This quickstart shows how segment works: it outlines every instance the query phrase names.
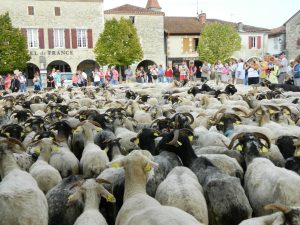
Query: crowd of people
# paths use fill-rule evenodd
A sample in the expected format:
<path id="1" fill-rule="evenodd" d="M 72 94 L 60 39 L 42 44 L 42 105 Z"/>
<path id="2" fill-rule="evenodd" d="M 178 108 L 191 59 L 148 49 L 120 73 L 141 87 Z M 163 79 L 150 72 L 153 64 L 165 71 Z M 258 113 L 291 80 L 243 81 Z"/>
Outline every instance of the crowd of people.
<path id="1" fill-rule="evenodd" d="M 160 83 L 185 80 L 189 80 L 193 81 L 200 80 L 203 82 L 209 80 L 215 80 L 216 84 L 220 83 L 252 85 L 261 82 L 266 79 L 273 83 L 277 83 L 282 84 L 286 82 L 300 87 L 300 56 L 289 62 L 283 52 L 278 58 L 267 54 L 262 60 L 252 60 L 245 62 L 242 59 L 225 62 L 217 61 L 216 64 L 209 64 L 206 60 L 200 65 L 196 65 L 191 61 L 188 66 L 184 60 L 181 64 L 169 64 L 165 70 L 162 65 L 150 65 L 145 69 L 142 65 L 133 71 L 129 65 L 124 72 L 124 76 L 120 76 L 116 67 L 110 67 L 104 72 L 102 67 L 96 68 L 89 77 L 85 72 L 78 70 L 72 75 L 72 87 L 79 87 L 86 86 L 91 82 L 94 86 L 98 86 L 107 83 L 114 85 L 120 82 L 120 78 L 127 83 L 135 82 L 142 83 Z M 27 89 L 26 85 L 27 81 L 26 76 L 21 72 L 16 69 L 13 74 L 9 73 L 4 77 L 0 76 L 0 93 L 4 90 L 14 92 L 25 92 Z M 64 79 L 61 75 L 60 71 L 54 68 L 48 73 L 46 82 L 47 88 L 52 89 L 60 87 L 64 85 Z M 41 76 L 37 70 L 32 81 L 34 90 L 38 91 L 43 88 Z"/>

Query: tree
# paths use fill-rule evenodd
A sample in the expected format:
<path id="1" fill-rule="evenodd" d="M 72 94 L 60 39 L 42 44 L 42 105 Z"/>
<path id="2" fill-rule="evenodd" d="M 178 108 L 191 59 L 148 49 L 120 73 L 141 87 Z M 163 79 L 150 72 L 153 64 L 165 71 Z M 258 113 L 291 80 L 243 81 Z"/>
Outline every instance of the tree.
<path id="1" fill-rule="evenodd" d="M 241 46 L 241 38 L 238 33 L 235 27 L 229 24 L 211 23 L 205 24 L 205 26 L 200 36 L 199 41 L 198 51 L 200 60 L 204 61 L 205 60 L 212 64 L 219 60 L 224 61 L 230 58 L 234 52 L 240 50 Z"/>
<path id="2" fill-rule="evenodd" d="M 5 15 L 0 15 L 0 73 L 3 74 L 10 72 L 16 69 L 22 70 L 22 69 L 26 68 L 26 62 L 30 61 L 30 56 L 27 49 L 27 40 L 18 28 L 14 28 L 12 25 L 11 20 L 8 13 L 3 14 Z"/>
<path id="3" fill-rule="evenodd" d="M 133 63 L 142 59 L 143 57 L 143 53 L 137 33 L 137 31 L 135 27 L 130 20 L 122 18 L 119 21 L 115 19 L 105 21 L 104 31 L 100 35 L 95 47 L 94 52 L 96 56 L 96 61 L 101 65 L 106 65 L 110 64 L 120 66 L 133 64 Z"/>

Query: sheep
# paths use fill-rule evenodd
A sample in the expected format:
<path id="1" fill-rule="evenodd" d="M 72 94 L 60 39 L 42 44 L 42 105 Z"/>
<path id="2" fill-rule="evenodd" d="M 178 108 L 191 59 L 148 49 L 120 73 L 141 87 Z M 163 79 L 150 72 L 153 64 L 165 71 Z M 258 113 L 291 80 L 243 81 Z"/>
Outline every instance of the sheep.
<path id="1" fill-rule="evenodd" d="M 284 168 L 277 167 L 268 159 L 259 157 L 261 156 L 259 155 L 269 151 L 270 145 L 270 141 L 264 134 L 250 133 L 243 133 L 235 136 L 228 147 L 230 150 L 236 141 L 239 141 L 236 148 L 240 148 L 244 155 L 247 167 L 244 179 L 244 188 L 253 209 L 254 215 L 259 216 L 266 215 L 267 211 L 263 207 L 268 204 L 276 203 L 281 204 L 285 204 L 291 206 L 296 206 L 300 205 L 300 193 L 299 189 L 300 181 L 300 177 L 295 173 Z M 262 140 L 267 143 L 263 145 Z"/>
<path id="2" fill-rule="evenodd" d="M 200 222 L 204 224 L 208 225 L 208 215 L 206 201 L 203 195 L 203 191 L 202 187 L 199 183 L 197 178 L 193 172 L 189 169 L 184 167 L 175 167 L 168 175 L 166 178 L 158 187 L 155 195 L 155 199 L 159 201 L 163 205 L 167 205 L 177 207 L 192 215 Z"/>
<path id="3" fill-rule="evenodd" d="M 59 149 L 58 148 L 57 143 L 53 142 L 53 140 L 46 138 L 45 138 L 32 145 L 34 145 L 35 153 L 39 154 L 38 160 L 30 167 L 29 171 L 30 173 L 37 182 L 40 189 L 45 193 L 46 193 L 52 188 L 58 184 L 62 179 L 59 173 L 55 168 L 48 164 L 51 155 L 51 151 L 55 151 Z"/>
<path id="4" fill-rule="evenodd" d="M 38 187 L 37 183 L 31 175 L 24 171 L 20 170 L 11 152 L 21 153 L 20 149 L 24 148 L 20 142 L 11 138 L 4 138 L 0 137 L 0 172 L 2 180 L 0 184 L 0 225 L 28 224 L 35 225 L 48 225 L 48 207 L 46 199 L 43 193 Z"/>
<path id="5" fill-rule="evenodd" d="M 138 134 L 134 132 L 122 127 L 118 127 L 116 128 L 115 129 L 115 134 L 117 138 L 121 138 L 120 141 L 121 146 L 124 150 L 124 151 L 129 153 L 131 151 L 135 149 L 140 148 L 136 144 L 130 141 L 131 139 L 136 137 L 137 135 Z"/>
<path id="6" fill-rule="evenodd" d="M 69 196 L 73 194 L 76 190 L 74 187 L 78 181 L 82 180 L 82 176 L 76 175 L 72 175 L 66 178 L 65 178 L 57 185 L 50 190 L 46 195 L 47 200 L 49 208 L 49 225 L 58 225 L 56 224 L 65 225 L 74 225 L 75 221 L 80 215 L 83 211 L 83 206 L 82 202 L 76 202 L 78 203 L 67 206 Z"/>
<path id="7" fill-rule="evenodd" d="M 275 210 L 280 212 L 278 212 L 273 214 L 260 217 L 256 218 L 252 218 L 244 221 L 239 225 L 270 225 L 268 224 L 277 225 L 285 224 L 288 225 L 299 225 L 300 223 L 300 208 L 298 207 L 288 207 L 283 205 L 277 204 L 271 204 L 264 207 L 267 210 Z"/>
<path id="8" fill-rule="evenodd" d="M 224 225 L 229 224 L 227 225 L 237 224 L 243 220 L 251 217 L 252 211 L 250 204 L 242 187 L 240 179 L 230 176 L 222 171 L 212 164 L 209 160 L 204 157 L 197 157 L 191 145 L 189 138 L 185 131 L 174 130 L 176 131 L 164 136 L 158 146 L 159 149 L 176 153 L 182 161 L 183 165 L 189 167 L 196 175 L 203 188 L 208 207 L 209 217 L 209 223 L 213 225 L 220 224 Z"/>
<path id="9" fill-rule="evenodd" d="M 100 131 L 99 125 L 100 127 L 100 125 L 95 122 L 91 121 L 86 121 L 82 123 L 81 123 L 75 132 L 81 132 L 81 129 L 82 130 L 84 137 L 84 146 L 85 146 L 82 154 L 82 158 L 80 160 L 80 167 L 84 176 L 86 177 L 90 177 L 97 176 L 105 169 L 106 165 L 109 161 L 107 154 L 97 145 L 94 142 L 94 138 L 93 131 L 96 130 Z"/>
<path id="10" fill-rule="evenodd" d="M 193 217 L 187 213 L 177 208 L 167 206 L 163 206 L 155 199 L 147 195 L 145 187 L 148 173 L 151 171 L 152 166 L 157 166 L 157 164 L 151 160 L 151 154 L 147 151 L 139 151 L 134 150 L 128 155 L 121 159 L 113 161 L 108 165 L 118 165 L 125 168 L 125 184 L 124 203 L 116 219 L 116 225 L 140 225 L 144 224 L 159 225 L 178 225 L 182 224 L 197 225 L 202 224 Z"/>
<path id="11" fill-rule="evenodd" d="M 107 181 L 99 180 L 95 181 L 95 179 L 89 179 L 79 184 L 79 189 L 73 194 L 69 197 L 68 201 L 68 205 L 73 204 L 79 200 L 84 199 L 85 204 L 83 213 L 76 219 L 74 225 L 108 225 L 104 217 L 99 211 L 100 199 L 102 195 L 108 202 L 115 202 L 114 196 L 107 191 L 100 182 L 105 182 Z"/>

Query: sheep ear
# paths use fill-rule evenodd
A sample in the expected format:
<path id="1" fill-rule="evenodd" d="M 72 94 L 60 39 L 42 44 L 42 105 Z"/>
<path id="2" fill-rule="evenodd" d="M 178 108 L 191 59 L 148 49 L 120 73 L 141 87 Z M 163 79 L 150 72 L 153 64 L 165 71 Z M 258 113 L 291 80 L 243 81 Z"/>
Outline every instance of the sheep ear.
<path id="1" fill-rule="evenodd" d="M 147 174 L 148 173 L 153 169 L 151 168 L 156 168 L 160 165 L 152 161 L 148 161 L 145 167 L 144 166 L 144 170 Z"/>
<path id="2" fill-rule="evenodd" d="M 131 138 L 130 141 L 135 144 L 138 145 L 139 143 L 139 138 L 137 137 L 133 137 L 135 138 Z"/>
<path id="3" fill-rule="evenodd" d="M 116 160 L 112 161 L 114 162 L 110 162 L 106 165 L 109 167 L 114 168 L 118 168 L 123 167 L 123 159 L 120 159 Z"/>
<path id="4" fill-rule="evenodd" d="M 82 200 L 82 193 L 80 189 L 76 190 L 73 194 L 68 197 L 67 206 L 71 206 L 77 203 L 77 202 L 81 202 Z"/>
<path id="5" fill-rule="evenodd" d="M 116 200 L 113 194 L 109 193 L 103 186 L 101 186 L 100 195 L 105 198 L 107 202 L 115 203 L 116 201 Z"/>

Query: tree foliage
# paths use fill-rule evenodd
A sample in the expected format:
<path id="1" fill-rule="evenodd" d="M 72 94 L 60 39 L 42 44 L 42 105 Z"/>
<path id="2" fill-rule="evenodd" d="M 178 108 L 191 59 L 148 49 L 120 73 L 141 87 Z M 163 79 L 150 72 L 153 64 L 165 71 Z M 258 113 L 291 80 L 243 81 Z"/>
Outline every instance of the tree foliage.
<path id="1" fill-rule="evenodd" d="M 0 73 L 4 74 L 12 71 L 16 69 L 22 70 L 22 69 L 26 68 L 26 62 L 30 61 L 30 56 L 27 49 L 27 41 L 26 39 L 19 29 L 12 26 L 11 20 L 8 13 L 0 16 Z"/>
<path id="2" fill-rule="evenodd" d="M 106 65 L 110 64 L 119 66 L 132 64 L 142 59 L 143 57 L 143 53 L 137 33 L 137 31 L 135 27 L 130 20 L 122 18 L 119 21 L 115 19 L 105 21 L 104 31 L 101 33 L 94 50 L 96 57 L 96 61 L 101 65 Z"/>
<path id="3" fill-rule="evenodd" d="M 224 61 L 231 57 L 234 52 L 241 49 L 241 38 L 238 33 L 235 27 L 229 24 L 214 23 L 206 24 L 200 36 L 199 40 L 199 44 L 198 51 L 200 60 L 205 60 L 210 63 L 214 63 L 218 60 Z"/>

